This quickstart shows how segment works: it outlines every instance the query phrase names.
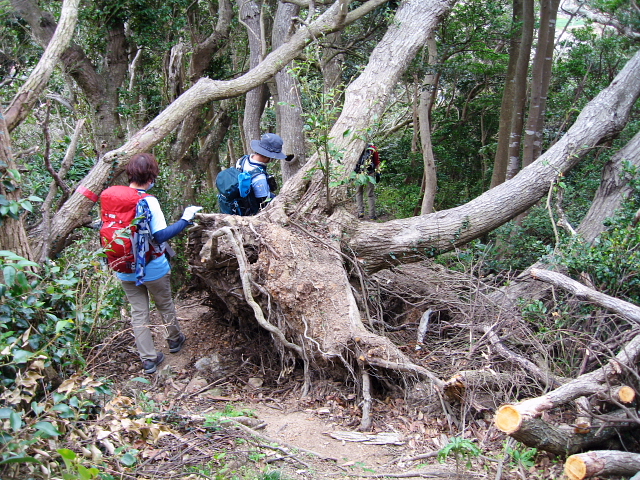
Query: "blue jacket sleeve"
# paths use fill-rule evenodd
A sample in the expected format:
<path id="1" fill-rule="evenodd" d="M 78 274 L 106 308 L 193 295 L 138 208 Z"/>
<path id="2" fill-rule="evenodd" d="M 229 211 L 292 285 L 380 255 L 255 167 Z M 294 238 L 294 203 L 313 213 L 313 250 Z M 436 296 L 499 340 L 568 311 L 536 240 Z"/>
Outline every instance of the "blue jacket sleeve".
<path id="1" fill-rule="evenodd" d="M 154 240 L 158 243 L 162 243 L 174 237 L 183 231 L 189 224 L 186 220 L 181 219 L 173 224 L 168 226 L 164 229 L 158 231 L 153 234 Z"/>

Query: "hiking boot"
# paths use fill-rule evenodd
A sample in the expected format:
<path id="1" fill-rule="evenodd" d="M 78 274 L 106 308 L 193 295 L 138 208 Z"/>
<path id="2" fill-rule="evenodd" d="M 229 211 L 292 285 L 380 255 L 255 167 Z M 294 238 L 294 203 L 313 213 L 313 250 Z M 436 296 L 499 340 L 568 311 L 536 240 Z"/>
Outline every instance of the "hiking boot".
<path id="1" fill-rule="evenodd" d="M 359 219 L 363 219 L 364 217 L 364 213 L 359 213 L 358 216 Z"/>
<path id="2" fill-rule="evenodd" d="M 377 215 L 374 215 L 370 217 L 370 220 L 377 220 L 378 216 L 377 218 Z"/>
<path id="3" fill-rule="evenodd" d="M 147 374 L 151 374 L 156 372 L 158 366 L 163 362 L 165 357 L 163 353 L 159 352 L 155 360 L 145 360 L 142 362 L 144 371 Z"/>
<path id="4" fill-rule="evenodd" d="M 183 345 L 186 340 L 186 336 L 181 332 L 178 339 L 176 340 L 168 340 L 169 352 L 172 353 L 176 353 L 180 351 Z"/>

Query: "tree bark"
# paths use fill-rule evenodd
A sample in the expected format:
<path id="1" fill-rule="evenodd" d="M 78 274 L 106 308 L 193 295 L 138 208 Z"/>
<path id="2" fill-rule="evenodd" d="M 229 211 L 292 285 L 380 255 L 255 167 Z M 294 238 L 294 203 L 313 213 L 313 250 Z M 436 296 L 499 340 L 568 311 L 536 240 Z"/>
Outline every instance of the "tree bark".
<path id="1" fill-rule="evenodd" d="M 17 167 L 12 157 L 9 133 L 2 112 L 0 112 L 0 176 L 4 179 L 0 186 L 0 198 L 6 199 L 9 202 L 16 202 L 20 200 L 21 196 L 21 192 L 19 182 L 14 179 L 9 179 L 9 171 L 18 172 Z M 3 250 L 9 250 L 20 256 L 29 260 L 34 260 L 30 247 L 23 221 L 21 217 L 15 218 L 9 215 L 0 215 L 0 242 Z M 12 183 L 12 189 L 7 189 L 6 183 Z"/>
<path id="2" fill-rule="evenodd" d="M 532 76 L 530 102 L 527 123 L 525 129 L 525 143 L 523 152 L 522 163 L 523 168 L 529 165 L 538 158 L 542 149 L 544 117 L 546 109 L 546 99 L 551 78 L 551 70 L 553 59 L 553 52 L 555 41 L 555 29 L 559 0 L 540 0 L 540 26 L 538 32 L 538 42 L 532 70 Z"/>
<path id="3" fill-rule="evenodd" d="M 604 307 L 609 310 L 619 314 L 628 320 L 640 325 L 640 307 L 633 304 L 599 292 L 584 285 L 564 275 L 559 273 L 541 269 L 532 269 L 530 273 L 535 278 L 554 285 L 570 292 L 579 298 L 590 301 Z"/>
<path id="4" fill-rule="evenodd" d="M 128 61 L 126 53 L 126 39 L 124 33 L 124 24 L 114 16 L 106 27 L 107 56 L 106 61 L 110 68 L 100 75 L 82 49 L 72 41 L 59 57 L 68 72 L 81 88 L 91 108 L 94 145 L 99 156 L 120 144 L 124 138 L 124 129 L 120 129 L 120 122 L 117 110 L 119 103 L 119 91 L 126 76 Z M 40 9 L 35 0 L 12 0 L 12 4 L 17 14 L 29 24 L 33 36 L 40 45 L 45 46 L 49 43 L 57 27 L 53 15 Z"/>
<path id="5" fill-rule="evenodd" d="M 342 165 L 338 164 L 337 159 L 333 159 L 330 169 L 334 172 L 343 172 L 337 178 L 345 180 L 353 170 L 361 152 L 365 145 L 365 141 L 344 133 L 365 131 L 383 111 L 400 77 L 439 21 L 440 17 L 450 9 L 453 2 L 446 0 L 435 0 L 427 2 L 415 0 L 405 0 L 401 4 L 385 35 L 372 52 L 367 66 L 359 77 L 349 85 L 345 93 L 345 101 L 341 115 L 332 128 L 329 135 L 335 148 L 342 151 L 345 160 Z M 317 166 L 318 159 L 315 155 L 283 189 L 272 207 L 286 210 L 286 204 L 296 205 L 297 215 L 303 215 L 314 212 L 326 212 L 327 200 L 324 196 L 322 181 L 323 177 Z M 348 189 L 346 184 L 332 190 L 332 203 L 342 204 L 347 201 Z M 312 173 L 311 182 L 307 177 Z"/>
<path id="6" fill-rule="evenodd" d="M 625 163 L 628 162 L 635 166 L 640 168 L 640 133 L 638 133 L 609 160 L 603 169 L 602 178 L 589 210 L 576 230 L 590 244 L 605 230 L 604 221 L 613 216 L 624 200 L 632 193 L 633 189 L 630 183 L 630 175 L 626 172 Z"/>
<path id="7" fill-rule="evenodd" d="M 237 0 L 239 11 L 240 9 L 240 20 L 247 30 L 248 42 L 250 51 L 249 55 L 250 61 L 249 67 L 252 69 L 262 62 L 266 53 L 264 46 L 266 39 L 263 31 L 264 21 L 262 17 L 261 7 L 255 2 L 251 0 Z M 257 86 L 246 93 L 245 106 L 243 121 L 243 128 L 245 140 L 245 144 L 249 146 L 252 140 L 258 140 L 261 138 L 260 125 L 260 120 L 267 100 L 269 96 L 268 88 L 265 82 Z"/>
<path id="8" fill-rule="evenodd" d="M 305 148 L 304 121 L 302 115 L 302 101 L 298 80 L 289 70 L 293 64 L 291 62 L 288 66 L 276 73 L 275 78 L 277 93 L 276 109 L 279 128 L 279 133 L 283 140 L 285 154 L 295 154 L 294 159 L 289 161 L 285 160 L 280 161 L 283 184 L 296 174 L 302 164 L 306 161 Z M 300 7 L 287 3 L 279 3 L 273 29 L 273 44 L 275 49 L 287 41 L 294 32 L 294 19 L 299 13 Z"/>
<path id="9" fill-rule="evenodd" d="M 60 23 L 52 35 L 43 55 L 35 68 L 9 105 L 5 114 L 0 109 L 0 166 L 0 172 L 3 177 L 11 170 L 18 172 L 11 152 L 11 140 L 8 132 L 17 126 L 25 119 L 47 84 L 59 57 L 66 48 L 71 39 L 78 16 L 78 0 L 65 0 L 62 7 Z M 2 247 L 30 260 L 34 259 L 22 219 L 9 216 L 2 216 L 0 227 L 0 243 Z M 13 187 L 9 192 L 4 184 L 0 184 L 0 193 L 9 201 L 19 201 L 21 197 L 20 182 L 16 179 L 12 179 Z"/>
<path id="10" fill-rule="evenodd" d="M 597 476 L 605 476 L 605 477 L 617 475 L 630 476 L 640 472 L 640 454 L 622 451 L 604 450 L 599 450 L 570 456 L 565 463 L 565 467 L 564 471 L 569 480 L 580 480 Z"/>
<path id="11" fill-rule="evenodd" d="M 534 12 L 533 0 L 514 0 L 512 28 L 516 28 L 511 38 L 510 56 L 502 101 L 498 137 L 498 144 L 494 161 L 494 168 L 491 181 L 491 188 L 513 177 L 519 171 L 520 145 L 526 99 L 526 91 L 528 80 L 528 71 L 531 47 L 533 38 Z"/>
<path id="12" fill-rule="evenodd" d="M 636 422 L 630 419 L 628 421 L 618 422 L 614 425 L 609 425 L 598 423 L 594 424 L 587 433 L 576 433 L 573 427 L 568 425 L 558 426 L 553 425 L 548 422 L 538 418 L 526 418 L 520 425 L 518 430 L 510 433 L 511 437 L 529 447 L 535 448 L 563 456 L 570 455 L 596 446 L 602 446 L 605 442 L 619 433 L 621 429 L 630 429 L 638 426 Z M 627 418 L 625 412 L 620 412 L 616 415 L 623 419 Z"/>
<path id="13" fill-rule="evenodd" d="M 522 42 L 523 26 L 523 0 L 513 0 L 512 5 L 512 10 L 511 33 L 509 45 L 509 61 L 506 72 L 501 105 L 498 134 L 498 138 L 490 188 L 494 187 L 505 181 L 508 163 L 509 140 L 511 132 L 511 128 L 512 112 L 515 106 L 515 87 L 516 67 L 518 63 L 518 58 L 521 53 L 520 46 Z"/>
<path id="14" fill-rule="evenodd" d="M 508 151 L 508 163 L 506 179 L 511 179 L 518 173 L 521 167 L 521 145 L 527 96 L 529 64 L 533 39 L 533 33 L 535 21 L 535 15 L 534 0 L 524 0 L 523 7 L 523 40 L 520 46 L 520 52 L 516 69 L 515 84 L 515 104 L 511 114 L 511 130 Z"/>
<path id="15" fill-rule="evenodd" d="M 636 335 L 633 339 L 622 348 L 619 353 L 604 366 L 587 374 L 582 375 L 539 397 L 525 400 L 516 404 L 500 406 L 495 417 L 495 423 L 498 429 L 510 435 L 518 431 L 529 419 L 538 417 L 544 412 L 581 397 L 599 394 L 608 394 L 620 375 L 628 368 L 632 369 L 640 357 L 640 335 Z"/>
<path id="16" fill-rule="evenodd" d="M 193 197 L 194 190 L 193 173 L 197 175 L 205 173 L 207 185 L 212 189 L 219 167 L 218 152 L 213 150 L 219 146 L 222 140 L 219 135 L 225 136 L 231 123 L 224 106 L 217 108 L 212 105 L 209 110 L 215 112 L 209 118 L 203 113 L 202 108 L 197 108 L 181 122 L 176 134 L 176 138 L 171 147 L 170 158 L 175 168 L 184 172 L 187 180 L 183 185 L 188 197 Z M 225 45 L 225 40 L 228 40 L 233 16 L 233 9 L 229 0 L 221 0 L 218 4 L 218 15 L 214 31 L 202 41 L 197 33 L 192 34 L 193 51 L 187 68 L 189 84 L 181 84 L 176 92 L 181 94 L 186 87 L 190 86 L 202 78 L 213 58 Z M 204 129 L 209 129 L 205 139 L 200 148 L 196 158 L 189 154 L 189 150 Z M 198 32 L 200 26 L 193 18 L 190 22 L 191 32 Z M 180 68 L 184 68 L 181 61 Z"/>
<path id="17" fill-rule="evenodd" d="M 419 127 L 424 167 L 424 191 L 420 213 L 423 215 L 433 213 L 434 209 L 435 198 L 437 191 L 437 175 L 431 137 L 431 124 L 430 119 L 432 104 L 434 98 L 433 91 L 436 87 L 435 83 L 437 78 L 435 73 L 426 73 L 420 93 L 420 99 L 418 111 L 419 119 Z M 430 36 L 427 40 L 428 56 L 428 66 L 435 66 L 437 59 L 437 48 L 434 36 Z"/>

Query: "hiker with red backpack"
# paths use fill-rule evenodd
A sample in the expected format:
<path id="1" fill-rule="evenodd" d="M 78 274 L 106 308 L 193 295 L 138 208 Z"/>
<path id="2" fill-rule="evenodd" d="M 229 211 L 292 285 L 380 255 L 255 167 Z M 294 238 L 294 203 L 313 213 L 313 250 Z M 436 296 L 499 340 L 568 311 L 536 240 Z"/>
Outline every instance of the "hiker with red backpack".
<path id="1" fill-rule="evenodd" d="M 380 180 L 380 160 L 377 147 L 373 144 L 369 143 L 362 152 L 356 165 L 354 170 L 356 174 L 356 199 L 358 218 L 362 219 L 365 215 L 365 210 L 363 198 L 366 189 L 367 200 L 369 211 L 369 218 L 373 220 L 377 219 L 375 207 L 375 186 Z"/>
<path id="2" fill-rule="evenodd" d="M 150 152 L 133 155 L 126 168 L 130 186 L 113 186 L 104 190 L 100 196 L 102 225 L 100 229 L 101 242 L 107 256 L 108 263 L 120 280 L 131 307 L 131 322 L 136 344 L 145 373 L 153 374 L 164 359 L 164 353 L 156 351 L 149 325 L 150 295 L 161 315 L 170 353 L 178 353 L 187 338 L 180 330 L 172 297 L 170 281 L 170 265 L 166 254 L 172 251 L 166 242 L 183 231 L 193 220 L 196 213 L 203 207 L 191 206 L 186 208 L 180 220 L 168 227 L 157 198 L 146 193 L 154 184 L 159 172 L 158 162 Z"/>

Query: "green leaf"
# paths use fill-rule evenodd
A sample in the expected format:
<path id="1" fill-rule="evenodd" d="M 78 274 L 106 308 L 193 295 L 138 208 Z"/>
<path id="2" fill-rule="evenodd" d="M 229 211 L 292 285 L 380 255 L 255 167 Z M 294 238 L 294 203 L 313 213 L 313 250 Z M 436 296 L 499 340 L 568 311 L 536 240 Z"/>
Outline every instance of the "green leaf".
<path id="1" fill-rule="evenodd" d="M 43 199 L 37 196 L 31 195 L 27 198 L 27 199 L 32 202 L 43 202 Z"/>
<path id="2" fill-rule="evenodd" d="M 344 138 L 351 134 L 351 129 L 348 129 L 343 132 L 343 138 Z"/>
<path id="3" fill-rule="evenodd" d="M 59 320 L 56 324 L 55 333 L 58 334 L 64 330 L 69 326 L 73 326 L 73 321 L 71 320 Z"/>
<path id="4" fill-rule="evenodd" d="M 55 405 L 50 409 L 63 413 L 67 413 L 72 412 L 72 410 L 69 406 L 69 405 L 62 403 L 60 403 Z"/>
<path id="5" fill-rule="evenodd" d="M 58 431 L 52 423 L 44 421 L 35 423 L 34 428 L 35 428 L 43 433 L 48 436 L 56 437 L 61 435 L 61 432 Z"/>
<path id="6" fill-rule="evenodd" d="M 22 257 L 18 255 L 11 251 L 5 250 L 0 250 L 0 255 L 1 257 L 5 257 L 9 260 L 17 260 L 15 261 L 22 260 L 27 260 Z"/>
<path id="7" fill-rule="evenodd" d="M 69 449 L 63 448 L 61 449 L 57 449 L 57 451 L 62 457 L 64 459 L 71 461 L 75 460 L 76 456 L 76 453 Z"/>
<path id="8" fill-rule="evenodd" d="M 33 457 L 27 456 L 24 456 L 20 457 L 13 457 L 0 461 L 0 465 L 14 463 L 36 463 L 40 464 L 41 462 Z"/>
<path id="9" fill-rule="evenodd" d="M 135 464 L 137 460 L 135 459 L 137 458 L 132 455 L 133 454 L 127 453 L 120 458 L 120 462 L 124 465 L 127 466 L 131 466 Z"/>
<path id="10" fill-rule="evenodd" d="M 13 362 L 18 364 L 25 363 L 32 357 L 36 354 L 33 353 L 19 348 L 15 348 L 17 349 L 12 350 L 13 358 Z"/>
<path id="11" fill-rule="evenodd" d="M 10 425 L 13 431 L 15 432 L 19 431 L 22 426 L 22 420 L 21 415 L 16 412 L 11 412 L 9 419 L 10 421 Z"/>
<path id="12" fill-rule="evenodd" d="M 21 180 L 21 176 L 20 172 L 16 169 L 8 169 L 6 170 L 10 175 L 16 182 L 20 182 Z"/>
<path id="13" fill-rule="evenodd" d="M 30 406 L 31 406 L 31 410 L 37 415 L 39 415 L 45 410 L 45 406 L 33 401 Z"/>
<path id="14" fill-rule="evenodd" d="M 12 287 L 14 284 L 16 272 L 15 268 L 9 265 L 6 265 L 3 270 L 4 280 L 5 284 L 9 287 Z"/>
<path id="15" fill-rule="evenodd" d="M 148 384 L 152 383 L 147 379 L 142 377 L 136 377 L 132 379 L 132 381 L 136 381 L 142 383 Z"/>
<path id="16" fill-rule="evenodd" d="M 26 200 L 21 200 L 20 202 L 20 206 L 25 210 L 31 213 L 33 212 L 33 208 L 32 203 Z"/>
<path id="17" fill-rule="evenodd" d="M 19 286 L 22 287 L 23 292 L 29 290 L 30 286 L 27 278 L 24 272 L 20 271 L 21 272 L 18 272 L 16 276 L 16 280 Z"/>
<path id="18" fill-rule="evenodd" d="M 25 259 L 22 259 L 17 262 L 17 264 L 18 266 L 23 267 L 29 267 L 27 266 L 35 267 L 39 267 L 39 264 L 36 263 Z"/>
<path id="19" fill-rule="evenodd" d="M 2 408 L 0 408 L 0 419 L 8 419 L 14 410 L 12 408 L 4 407 Z"/>
<path id="20" fill-rule="evenodd" d="M 78 473 L 81 480 L 90 480 L 94 478 L 98 475 L 99 471 L 98 469 L 94 468 L 87 468 L 81 465 L 78 465 Z"/>

